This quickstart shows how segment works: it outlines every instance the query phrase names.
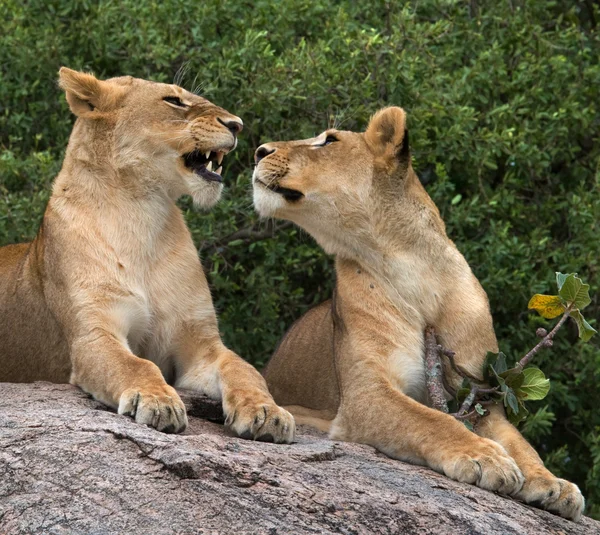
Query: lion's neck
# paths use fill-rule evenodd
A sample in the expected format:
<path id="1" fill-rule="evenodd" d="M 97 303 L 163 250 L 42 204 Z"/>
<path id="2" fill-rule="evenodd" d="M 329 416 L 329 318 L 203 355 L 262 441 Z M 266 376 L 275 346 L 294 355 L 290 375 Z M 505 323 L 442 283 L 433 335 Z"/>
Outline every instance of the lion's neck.
<path id="1" fill-rule="evenodd" d="M 62 169 L 54 183 L 49 209 L 67 225 L 82 229 L 97 229 L 100 238 L 121 254 L 125 255 L 138 256 L 161 250 L 160 242 L 168 242 L 169 229 L 180 224 L 181 214 L 169 192 L 155 186 L 159 181 L 152 175 L 153 169 L 146 167 L 122 166 L 110 147 L 99 144 L 95 146 L 84 138 L 80 143 L 70 142 Z"/>
<path id="2" fill-rule="evenodd" d="M 355 242 L 340 248 L 336 255 L 336 264 L 340 273 L 342 266 L 368 274 L 376 286 L 384 288 L 389 299 L 400 307 L 412 307 L 427 321 L 437 316 L 439 306 L 447 292 L 456 287 L 470 270 L 467 262 L 446 234 L 445 227 L 437 209 L 419 182 L 409 185 L 401 198 L 390 204 L 370 211 L 374 216 L 369 222 L 369 231 L 363 233 L 370 238 L 361 240 L 354 236 Z"/>
<path id="3" fill-rule="evenodd" d="M 114 125 L 99 123 L 83 123 L 77 120 L 68 145 L 61 172 L 55 181 L 53 193 L 57 194 L 66 188 L 71 191 L 72 198 L 79 194 L 86 199 L 92 199 L 102 203 L 120 201 L 126 202 L 137 199 L 148 199 L 163 195 L 172 196 L 165 188 L 169 183 L 163 169 L 155 162 L 160 162 L 160 155 L 155 151 L 150 155 L 143 151 L 136 140 L 129 142 L 115 139 Z"/>
<path id="4" fill-rule="evenodd" d="M 382 266 L 393 266 L 396 259 L 414 258 L 418 262 L 431 265 L 443 270 L 447 266 L 448 258 L 454 258 L 455 246 L 447 237 L 444 224 L 437 208 L 424 189 L 414 173 L 409 179 L 401 196 L 378 201 L 366 211 L 371 215 L 362 222 L 358 232 L 345 232 L 334 247 L 338 250 L 332 251 L 336 256 L 357 262 L 366 268 L 382 270 Z"/>

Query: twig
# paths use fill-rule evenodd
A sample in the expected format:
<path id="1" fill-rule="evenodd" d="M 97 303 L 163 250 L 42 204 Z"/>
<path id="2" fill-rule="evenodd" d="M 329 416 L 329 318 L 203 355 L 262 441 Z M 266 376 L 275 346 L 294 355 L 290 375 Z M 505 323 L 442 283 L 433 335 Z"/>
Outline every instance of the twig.
<path id="1" fill-rule="evenodd" d="M 426 384 L 433 407 L 443 412 L 448 413 L 449 411 L 444 391 L 443 382 L 443 369 L 440 357 L 440 353 L 433 327 L 428 326 L 425 330 L 425 354 Z"/>
<path id="2" fill-rule="evenodd" d="M 481 383 L 482 381 L 481 379 L 470 374 L 465 370 L 461 367 L 456 364 L 455 359 L 455 352 L 444 348 L 440 345 L 438 346 L 440 354 L 441 354 L 447 357 L 452 369 L 460 376 L 476 382 Z"/>
<path id="3" fill-rule="evenodd" d="M 466 414 L 454 413 L 449 414 L 458 420 L 467 420 L 476 415 L 480 416 L 479 415 L 476 410 L 474 410 Z"/>
<path id="4" fill-rule="evenodd" d="M 456 363 L 454 352 L 443 347 L 437 343 L 433 327 L 428 326 L 425 331 L 425 351 L 427 386 L 432 403 L 435 408 L 444 412 L 449 412 L 444 395 L 444 387 L 448 392 L 452 392 L 444 375 L 440 360 L 442 355 L 447 358 L 452 369 L 456 374 L 470 382 L 470 390 L 457 413 L 450 413 L 450 415 L 459 420 L 468 420 L 473 417 L 477 418 L 481 416 L 476 409 L 471 410 L 472 406 L 477 403 L 483 406 L 498 403 L 499 399 L 482 399 L 488 394 L 499 393 L 499 386 L 491 387 L 485 386 L 483 380 L 470 374 Z M 514 366 L 519 374 L 524 368 L 541 349 L 552 346 L 554 337 L 560 328 L 564 325 L 573 308 L 569 305 L 559 321 L 549 333 L 541 327 L 535 333 L 542 339 Z"/>
<path id="5" fill-rule="evenodd" d="M 539 341 L 537 345 L 533 348 L 514 366 L 522 370 L 541 349 L 547 347 L 551 347 L 553 344 L 553 339 L 557 332 L 562 326 L 570 315 L 572 308 L 570 305 L 566 310 L 561 318 L 554 328 Z M 539 328 L 537 332 L 540 332 Z"/>
<path id="6" fill-rule="evenodd" d="M 459 417 L 465 415 L 472 406 L 478 392 L 478 388 L 476 385 L 472 385 L 469 394 L 467 395 L 456 416 Z"/>

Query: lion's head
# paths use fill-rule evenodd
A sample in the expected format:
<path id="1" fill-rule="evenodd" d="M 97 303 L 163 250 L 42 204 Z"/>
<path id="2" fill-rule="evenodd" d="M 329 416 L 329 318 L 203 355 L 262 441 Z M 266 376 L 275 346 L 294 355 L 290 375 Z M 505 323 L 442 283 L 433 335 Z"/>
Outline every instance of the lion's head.
<path id="1" fill-rule="evenodd" d="M 238 134 L 242 128 L 242 120 L 203 98 L 175 85 L 153 82 L 126 76 L 106 80 L 62 67 L 59 76 L 59 84 L 65 91 L 70 108 L 78 118 L 69 145 L 70 154 L 94 168 L 105 168 L 107 163 L 130 181 L 127 187 L 150 190 L 161 189 L 173 199 L 189 193 L 197 205 L 209 207 L 218 201 L 223 186 L 221 177 L 223 156 L 236 147 Z"/>
<path id="2" fill-rule="evenodd" d="M 381 110 L 373 116 L 365 132 L 359 133 L 329 129 L 314 138 L 297 141 L 267 143 L 258 148 L 255 154 L 256 168 L 253 176 L 254 206 L 263 217 L 277 217 L 293 221 L 311 233 L 327 252 L 334 254 L 372 247 L 382 248 L 375 242 L 383 242 L 408 223 L 401 221 L 411 203 L 437 210 L 421 186 L 411 166 L 405 111 L 397 107 L 390 107 Z"/>

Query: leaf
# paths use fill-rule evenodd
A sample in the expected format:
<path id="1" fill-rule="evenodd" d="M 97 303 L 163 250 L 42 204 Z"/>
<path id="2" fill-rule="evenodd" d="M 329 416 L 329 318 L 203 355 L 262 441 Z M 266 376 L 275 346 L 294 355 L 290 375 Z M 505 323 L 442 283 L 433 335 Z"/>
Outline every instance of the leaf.
<path id="1" fill-rule="evenodd" d="M 518 413 L 519 411 L 519 401 L 516 396 L 513 389 L 504 385 L 502 389 L 505 393 L 504 403 L 506 407 L 510 407 L 513 412 Z"/>
<path id="2" fill-rule="evenodd" d="M 524 405 L 520 402 L 518 412 L 514 413 L 510 407 L 507 411 L 507 415 L 509 420 L 513 425 L 517 425 L 526 418 L 529 412 Z"/>
<path id="3" fill-rule="evenodd" d="M 459 203 L 462 199 L 462 195 L 461 194 L 457 194 L 451 201 L 451 205 L 455 205 Z"/>
<path id="4" fill-rule="evenodd" d="M 573 273 L 568 275 L 559 291 L 559 294 L 567 304 L 572 306 L 577 309 L 583 309 L 591 303 L 591 300 L 589 294 L 589 285 L 583 283 L 581 279 Z"/>
<path id="5" fill-rule="evenodd" d="M 506 355 L 502 352 L 499 352 L 496 360 L 494 364 L 493 363 L 493 368 L 496 374 L 500 375 L 507 371 Z"/>
<path id="6" fill-rule="evenodd" d="M 560 291 L 565 281 L 568 276 L 568 274 L 564 274 L 559 272 L 556 272 L 556 276 L 558 289 Z"/>
<path id="7" fill-rule="evenodd" d="M 508 386 L 516 390 L 520 388 L 524 381 L 524 375 L 522 370 L 518 370 L 515 368 L 511 369 L 504 373 L 502 377 L 504 378 L 507 385 Z"/>
<path id="8" fill-rule="evenodd" d="M 560 296 L 555 296 L 536 294 L 530 300 L 528 304 L 528 309 L 534 309 L 543 317 L 547 319 L 552 319 L 562 314 L 566 309 Z"/>
<path id="9" fill-rule="evenodd" d="M 592 336 L 598 332 L 585 320 L 585 319 L 579 310 L 575 310 L 570 312 L 570 316 L 574 319 L 577 324 L 579 333 L 579 337 L 585 342 L 589 341 Z"/>
<path id="10" fill-rule="evenodd" d="M 498 354 L 488 351 L 485 358 L 483 368 L 483 375 L 485 382 L 489 382 L 492 377 L 492 366 L 496 361 L 498 357 Z"/>
<path id="11" fill-rule="evenodd" d="M 518 391 L 528 400 L 540 400 L 546 397 L 550 389 L 550 380 L 546 378 L 543 372 L 539 368 L 533 367 L 523 369 L 524 380 Z"/>
<path id="12" fill-rule="evenodd" d="M 472 423 L 467 420 L 464 420 L 463 422 L 466 428 L 467 427 L 470 431 L 474 431 Z"/>
<path id="13" fill-rule="evenodd" d="M 486 411 L 480 403 L 478 403 L 475 405 L 475 409 L 478 414 L 482 416 L 484 416 L 486 412 Z"/>

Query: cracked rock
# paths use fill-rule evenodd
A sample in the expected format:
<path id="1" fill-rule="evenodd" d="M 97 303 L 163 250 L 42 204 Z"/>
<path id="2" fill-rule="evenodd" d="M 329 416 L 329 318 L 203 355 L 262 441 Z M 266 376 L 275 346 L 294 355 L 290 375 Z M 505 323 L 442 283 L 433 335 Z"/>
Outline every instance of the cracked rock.
<path id="1" fill-rule="evenodd" d="M 389 459 L 367 446 L 335 442 L 318 432 L 300 427 L 294 445 L 278 445 L 245 440 L 232 436 L 222 425 L 223 417 L 220 405 L 194 393 L 181 392 L 188 411 L 189 427 L 182 435 L 166 435 L 108 410 L 73 386 L 46 383 L 24 384 L 0 383 L 0 535 L 25 534 L 147 535 L 180 534 L 388 534 L 586 534 L 600 533 L 600 523 L 586 518 L 577 524 L 472 486 L 454 482 L 430 470 Z"/>

